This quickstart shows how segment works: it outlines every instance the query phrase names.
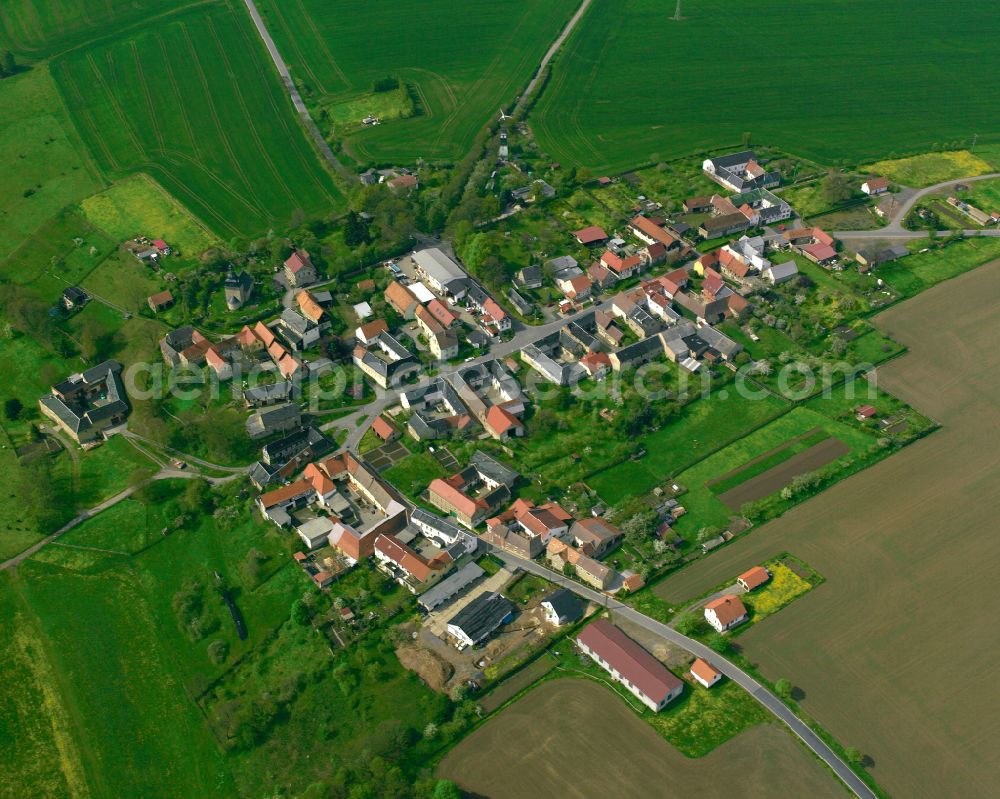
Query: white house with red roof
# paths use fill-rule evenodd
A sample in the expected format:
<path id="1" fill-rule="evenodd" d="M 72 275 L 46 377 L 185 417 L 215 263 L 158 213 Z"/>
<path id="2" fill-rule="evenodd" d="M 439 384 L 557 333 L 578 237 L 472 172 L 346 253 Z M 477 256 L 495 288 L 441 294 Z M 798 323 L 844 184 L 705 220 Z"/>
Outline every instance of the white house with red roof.
<path id="1" fill-rule="evenodd" d="M 721 633 L 747 621 L 748 613 L 742 601 L 736 596 L 732 594 L 727 594 L 712 601 L 705 605 L 704 616 L 707 622 L 717 631 Z"/>
<path id="2" fill-rule="evenodd" d="M 710 688 L 719 682 L 723 676 L 721 672 L 702 658 L 697 658 L 692 664 L 690 668 L 690 674 L 693 679 L 705 688 Z"/>

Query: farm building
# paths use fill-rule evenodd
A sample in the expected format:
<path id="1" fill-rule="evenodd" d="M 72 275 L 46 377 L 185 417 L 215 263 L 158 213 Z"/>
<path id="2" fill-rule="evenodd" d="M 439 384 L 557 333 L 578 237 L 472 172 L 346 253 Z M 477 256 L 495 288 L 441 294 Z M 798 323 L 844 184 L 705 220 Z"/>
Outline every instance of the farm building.
<path id="1" fill-rule="evenodd" d="M 515 608 L 512 602 L 497 592 L 480 594 L 455 615 L 447 625 L 447 633 L 454 638 L 457 648 L 462 649 L 480 644 L 512 618 Z"/>
<path id="2" fill-rule="evenodd" d="M 174 303 L 174 297 L 170 291 L 166 290 L 152 295 L 147 298 L 147 303 L 151 310 L 155 313 L 159 312 L 168 308 Z"/>
<path id="3" fill-rule="evenodd" d="M 606 619 L 599 619 L 583 629 L 577 638 L 578 647 L 654 712 L 658 712 L 683 693 L 683 683 L 646 650 Z"/>
<path id="4" fill-rule="evenodd" d="M 573 235 L 580 244 L 586 246 L 594 246 L 607 241 L 608 236 L 604 229 L 598 226 L 589 226 L 573 232 Z"/>

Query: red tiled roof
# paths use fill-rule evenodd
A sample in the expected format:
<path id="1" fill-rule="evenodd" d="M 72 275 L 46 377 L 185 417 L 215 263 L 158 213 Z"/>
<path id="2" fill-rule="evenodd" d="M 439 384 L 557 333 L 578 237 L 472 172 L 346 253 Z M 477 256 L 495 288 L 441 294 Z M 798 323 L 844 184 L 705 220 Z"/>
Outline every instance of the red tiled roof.
<path id="1" fill-rule="evenodd" d="M 296 300 L 302 314 L 313 322 L 318 322 L 324 313 L 323 309 L 315 299 L 311 292 L 303 290 L 296 293 Z"/>
<path id="2" fill-rule="evenodd" d="M 264 508 L 266 509 L 285 502 L 312 489 L 310 482 L 304 479 L 300 480 L 261 495 L 260 501 Z"/>
<path id="3" fill-rule="evenodd" d="M 738 580 L 742 582 L 747 586 L 748 590 L 752 590 L 767 582 L 770 578 L 768 570 L 761 566 L 755 566 L 738 576 Z"/>
<path id="4" fill-rule="evenodd" d="M 268 348 L 275 340 L 275 335 L 271 329 L 263 322 L 259 320 L 254 327 L 253 330 L 259 340 Z"/>
<path id="5" fill-rule="evenodd" d="M 809 254 L 818 261 L 825 261 L 836 257 L 836 252 L 834 248 L 828 244 L 816 243 L 807 246 L 803 248 L 804 252 Z"/>
<path id="6" fill-rule="evenodd" d="M 630 221 L 630 225 L 634 230 L 638 231 L 660 243 L 668 247 L 676 243 L 677 239 L 665 230 L 643 215 L 638 215 Z"/>
<path id="7" fill-rule="evenodd" d="M 483 305 L 483 312 L 495 322 L 499 322 L 506 318 L 507 314 L 497 302 L 489 297 Z"/>
<path id="8" fill-rule="evenodd" d="M 159 306 L 168 304 L 174 301 L 173 294 L 168 290 L 159 292 L 149 296 L 148 301 L 152 306 Z"/>
<path id="9" fill-rule="evenodd" d="M 498 405 L 494 405 L 488 411 L 486 417 L 486 423 L 495 435 L 502 435 L 512 429 L 523 429 L 523 423 L 507 410 Z"/>
<path id="10" fill-rule="evenodd" d="M 578 362 L 586 368 L 589 373 L 593 374 L 602 368 L 607 369 L 611 369 L 611 362 L 609 357 L 606 353 L 593 351 L 586 354 Z"/>
<path id="11" fill-rule="evenodd" d="M 741 600 L 735 595 L 727 594 L 710 602 L 705 605 L 705 609 L 714 611 L 721 625 L 725 626 L 739 618 L 746 615 L 747 611 Z"/>
<path id="12" fill-rule="evenodd" d="M 711 683 L 721 676 L 721 673 L 708 663 L 701 658 L 697 658 L 692 664 L 690 668 L 691 674 L 704 682 Z"/>
<path id="13" fill-rule="evenodd" d="M 458 488 L 442 479 L 438 478 L 430 483 L 428 490 L 431 495 L 436 495 L 460 512 L 471 518 L 485 505 L 469 497 Z"/>
<path id="14" fill-rule="evenodd" d="M 386 321 L 382 319 L 377 319 L 360 326 L 359 329 L 364 340 L 370 340 L 376 337 L 383 332 L 388 332 L 388 325 Z"/>
<path id="15" fill-rule="evenodd" d="M 304 250 L 295 250 L 283 264 L 292 274 L 296 274 L 304 268 L 312 266 L 311 260 L 308 252 Z"/>
<path id="16" fill-rule="evenodd" d="M 446 327 L 450 326 L 458 317 L 453 313 L 439 300 L 436 298 L 427 303 L 427 310 L 442 324 Z"/>
<path id="17" fill-rule="evenodd" d="M 623 678 L 629 681 L 642 693 L 655 702 L 660 702 L 666 695 L 682 686 L 682 682 L 646 650 L 606 619 L 600 619 L 586 626 L 578 636 L 578 640 L 601 657 Z"/>
<path id="18" fill-rule="evenodd" d="M 573 235 L 583 244 L 591 244 L 607 240 L 608 236 L 604 229 L 598 226 L 589 226 L 574 232 Z"/>
<path id="19" fill-rule="evenodd" d="M 385 299 L 401 314 L 405 315 L 412 306 L 417 301 L 414 295 L 405 286 L 394 280 L 389 283 L 385 290 L 384 295 Z"/>
<path id="20" fill-rule="evenodd" d="M 377 415 L 373 421 L 371 427 L 374 432 L 383 440 L 387 440 L 398 432 L 394 426 L 381 415 Z"/>
<path id="21" fill-rule="evenodd" d="M 426 581 L 434 570 L 425 559 L 394 536 L 389 534 L 381 534 L 375 539 L 374 546 L 375 551 L 391 561 L 408 574 L 420 582 Z"/>

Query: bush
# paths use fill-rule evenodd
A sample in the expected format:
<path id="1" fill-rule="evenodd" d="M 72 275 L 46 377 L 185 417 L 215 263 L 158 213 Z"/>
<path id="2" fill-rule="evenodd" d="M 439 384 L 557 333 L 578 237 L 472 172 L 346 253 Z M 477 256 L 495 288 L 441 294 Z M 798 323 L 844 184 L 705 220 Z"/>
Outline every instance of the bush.
<path id="1" fill-rule="evenodd" d="M 386 76 L 385 77 L 375 80 L 373 84 L 373 92 L 378 93 L 383 93 L 392 91 L 397 89 L 401 86 L 398 77 Z"/>

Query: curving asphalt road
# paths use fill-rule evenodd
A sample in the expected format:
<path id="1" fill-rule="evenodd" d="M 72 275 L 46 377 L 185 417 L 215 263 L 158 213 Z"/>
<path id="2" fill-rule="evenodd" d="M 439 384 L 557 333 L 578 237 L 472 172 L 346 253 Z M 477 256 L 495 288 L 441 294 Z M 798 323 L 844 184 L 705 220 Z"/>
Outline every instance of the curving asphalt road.
<path id="1" fill-rule="evenodd" d="M 838 238 L 877 239 L 909 239 L 926 237 L 926 231 L 911 231 L 904 228 L 902 223 L 913 208 L 923 197 L 943 190 L 958 183 L 967 183 L 1000 177 L 1000 172 L 944 181 L 915 191 L 902 202 L 893 220 L 887 225 L 876 230 L 860 231 L 839 231 L 832 234 Z M 964 231 L 967 236 L 1000 236 L 1000 230 L 996 229 L 987 230 L 976 229 Z M 953 231 L 948 230 L 939 232 L 941 236 L 948 235 Z"/>
<path id="2" fill-rule="evenodd" d="M 701 643 L 685 636 L 672 628 L 641 613 L 630 606 L 567 578 L 533 561 L 528 561 L 491 547 L 489 548 L 509 566 L 515 566 L 565 587 L 581 597 L 612 610 L 622 617 L 704 659 L 740 686 L 784 724 L 818 757 L 825 763 L 858 799 L 877 799 L 876 795 L 832 749 L 824 742 L 775 695 L 751 676 L 725 658 Z"/>

